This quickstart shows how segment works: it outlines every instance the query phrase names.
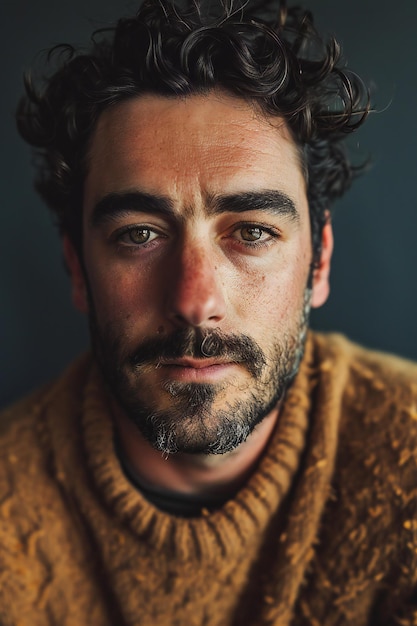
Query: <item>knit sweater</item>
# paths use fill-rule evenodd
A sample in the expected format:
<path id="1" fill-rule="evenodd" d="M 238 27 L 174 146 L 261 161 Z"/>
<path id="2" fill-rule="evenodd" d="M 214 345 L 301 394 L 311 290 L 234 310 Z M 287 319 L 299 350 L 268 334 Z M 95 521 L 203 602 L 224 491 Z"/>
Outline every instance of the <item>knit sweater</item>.
<path id="1" fill-rule="evenodd" d="M 0 620 L 2 626 L 370 626 L 417 626 L 417 365 L 357 347 L 340 336 L 310 335 L 299 374 L 287 395 L 269 446 L 246 485 L 218 510 L 187 519 L 161 512 L 126 479 L 114 450 L 114 430 L 108 397 L 92 357 L 84 355 L 55 383 L 13 407 L 1 416 L 0 461 Z"/>

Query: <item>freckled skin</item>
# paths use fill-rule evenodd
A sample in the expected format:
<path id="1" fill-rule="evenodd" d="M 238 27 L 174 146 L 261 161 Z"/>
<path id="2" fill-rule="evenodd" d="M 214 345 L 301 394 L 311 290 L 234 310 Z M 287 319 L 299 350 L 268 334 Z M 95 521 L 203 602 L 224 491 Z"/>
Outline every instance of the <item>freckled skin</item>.
<path id="1" fill-rule="evenodd" d="M 311 236 L 306 189 L 295 146 L 283 121 L 278 118 L 266 118 L 244 101 L 218 92 L 203 96 L 192 96 L 185 99 L 171 99 L 149 95 L 127 101 L 105 111 L 100 118 L 91 142 L 84 200 L 84 260 L 99 326 L 116 328 L 126 343 L 126 350 L 149 337 L 186 326 L 218 329 L 225 333 L 244 333 L 253 338 L 268 356 L 272 340 L 293 332 L 299 320 L 312 257 Z M 175 206 L 173 220 L 149 213 L 126 215 L 100 228 L 93 228 L 90 219 L 95 204 L 107 194 L 135 190 L 169 197 Z M 243 214 L 225 213 L 212 215 L 207 213 L 207 198 L 215 194 L 228 194 L 265 189 L 281 191 L 291 198 L 299 214 L 298 221 L 260 211 L 247 211 Z M 234 453 L 234 467 L 242 473 L 260 454 L 276 421 L 278 409 L 274 409 L 242 448 L 240 466 Z M 143 224 L 161 234 L 144 248 L 109 243 L 115 230 L 131 224 Z M 265 225 L 279 231 L 279 237 L 258 248 L 245 248 L 238 226 L 242 221 Z M 219 396 L 217 403 L 224 404 L 251 383 L 248 373 L 241 367 L 230 374 L 240 382 Z M 85 285 L 75 264 L 71 262 L 74 298 L 79 308 L 88 311 Z M 312 305 L 319 306 L 327 297 L 327 273 L 315 272 Z M 170 403 L 159 388 L 157 370 L 148 374 L 148 392 L 154 405 Z M 137 447 L 145 446 L 147 455 L 155 459 L 139 436 L 126 426 L 131 439 L 139 437 Z"/>

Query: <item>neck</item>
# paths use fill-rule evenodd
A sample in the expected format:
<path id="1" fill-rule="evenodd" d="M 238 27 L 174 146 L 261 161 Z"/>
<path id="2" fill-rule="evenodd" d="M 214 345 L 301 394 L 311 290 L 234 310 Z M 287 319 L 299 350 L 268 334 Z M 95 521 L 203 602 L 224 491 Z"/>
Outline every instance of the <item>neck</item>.
<path id="1" fill-rule="evenodd" d="M 262 420 L 245 442 L 233 451 L 219 455 L 208 455 L 179 453 L 165 456 L 159 451 L 153 448 L 149 442 L 143 438 L 138 429 L 119 407 L 115 406 L 113 411 L 121 447 L 135 473 L 147 484 L 169 491 L 185 494 L 206 496 L 217 495 L 227 497 L 232 495 L 244 484 L 255 469 L 268 443 L 278 418 L 279 408 L 275 409 Z"/>

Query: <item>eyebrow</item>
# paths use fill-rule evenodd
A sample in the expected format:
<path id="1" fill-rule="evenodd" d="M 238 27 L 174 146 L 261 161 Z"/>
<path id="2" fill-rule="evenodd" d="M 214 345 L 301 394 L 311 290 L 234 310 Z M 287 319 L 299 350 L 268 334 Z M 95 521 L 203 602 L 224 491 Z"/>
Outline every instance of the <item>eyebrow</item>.
<path id="1" fill-rule="evenodd" d="M 275 190 L 259 190 L 221 196 L 213 196 L 210 205 L 213 213 L 219 213 L 230 212 L 239 213 L 249 211 L 263 211 L 275 215 L 288 217 L 293 221 L 299 221 L 299 213 L 293 200 L 286 194 L 281 191 Z"/>
<path id="2" fill-rule="evenodd" d="M 265 190 L 248 191 L 224 195 L 214 194 L 207 197 L 206 208 L 208 216 L 227 212 L 238 213 L 253 211 L 263 211 L 274 215 L 286 217 L 295 222 L 299 221 L 300 215 L 293 200 L 283 192 L 276 190 Z M 175 210 L 174 203 L 171 199 L 165 196 L 154 195 L 139 191 L 111 193 L 103 197 L 94 207 L 90 220 L 91 226 L 96 227 L 110 221 L 114 221 L 118 218 L 124 217 L 132 213 L 146 213 L 157 214 L 170 219 L 174 218 L 178 219 L 178 215 Z M 180 218 L 185 219 L 194 211 L 188 208 Z"/>
<path id="3" fill-rule="evenodd" d="M 164 196 L 157 196 L 138 191 L 133 192 L 111 193 L 103 197 L 95 206 L 91 215 L 90 222 L 93 227 L 97 227 L 107 222 L 116 220 L 118 218 L 126 216 L 133 212 L 161 214 L 167 216 L 173 216 L 174 212 L 174 204 L 170 199 Z"/>

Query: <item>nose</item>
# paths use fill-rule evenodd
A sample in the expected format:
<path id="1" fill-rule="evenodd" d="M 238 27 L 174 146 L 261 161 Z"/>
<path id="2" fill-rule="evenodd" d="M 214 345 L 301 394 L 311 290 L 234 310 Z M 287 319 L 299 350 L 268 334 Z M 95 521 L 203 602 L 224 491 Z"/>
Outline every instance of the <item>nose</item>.
<path id="1" fill-rule="evenodd" d="M 199 242 L 184 243 L 182 249 L 177 254 L 176 259 L 172 263 L 171 269 L 168 273 L 169 283 L 166 293 L 166 306 L 168 318 L 177 326 L 192 326 L 196 327 L 217 325 L 225 316 L 226 307 L 224 287 L 221 283 L 218 270 L 212 254 Z"/>

